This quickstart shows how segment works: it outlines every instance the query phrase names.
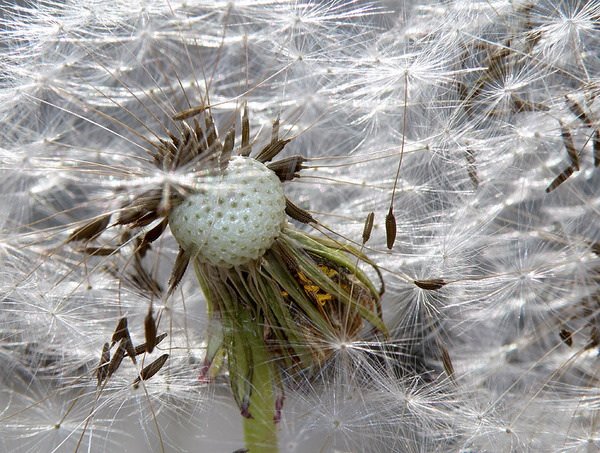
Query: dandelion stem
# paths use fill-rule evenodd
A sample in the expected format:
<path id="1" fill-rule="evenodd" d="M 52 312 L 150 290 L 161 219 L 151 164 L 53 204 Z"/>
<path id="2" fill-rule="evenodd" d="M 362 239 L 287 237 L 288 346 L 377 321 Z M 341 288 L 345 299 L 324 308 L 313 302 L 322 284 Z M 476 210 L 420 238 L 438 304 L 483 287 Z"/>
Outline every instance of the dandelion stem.
<path id="1" fill-rule="evenodd" d="M 268 352 L 262 339 L 261 326 L 247 316 L 244 323 L 244 330 L 248 329 L 245 336 L 250 343 L 254 365 L 252 377 L 252 391 L 249 408 L 252 417 L 243 419 L 245 441 L 250 453 L 277 453 L 277 428 L 275 422 L 275 411 L 276 403 L 273 385 L 275 378 L 273 371 L 273 364 L 269 360 Z"/>

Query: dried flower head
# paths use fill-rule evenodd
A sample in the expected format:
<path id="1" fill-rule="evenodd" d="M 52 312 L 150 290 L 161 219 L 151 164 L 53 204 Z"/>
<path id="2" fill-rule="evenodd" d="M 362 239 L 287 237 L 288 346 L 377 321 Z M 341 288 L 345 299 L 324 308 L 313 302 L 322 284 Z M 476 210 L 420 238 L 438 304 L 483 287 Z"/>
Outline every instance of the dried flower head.
<path id="1" fill-rule="evenodd" d="M 284 195 L 283 182 L 293 179 L 302 169 L 303 158 L 299 156 L 273 161 L 291 139 L 279 139 L 279 120 L 274 123 L 271 141 L 254 156 L 248 139 L 250 130 L 247 108 L 243 111 L 241 145 L 235 144 L 235 129 L 231 128 L 222 140 L 210 110 L 208 106 L 192 112 L 203 116 L 204 121 L 180 119 L 177 135 L 171 133 L 154 144 L 153 163 L 166 174 L 164 180 L 128 197 L 118 209 L 114 221 L 112 213 L 101 213 L 71 233 L 68 242 L 85 241 L 88 246 L 118 228 L 116 237 L 135 238 L 134 256 L 139 262 L 144 253 L 169 227 L 180 248 L 169 282 L 168 295 L 172 294 L 191 262 L 208 304 L 209 322 L 207 351 L 200 379 L 218 374 L 221 363 L 216 358 L 225 355 L 234 397 L 249 426 L 246 437 L 250 446 L 257 442 L 276 445 L 273 422 L 278 420 L 283 400 L 282 373 L 315 372 L 332 352 L 325 347 L 327 338 L 341 338 L 348 341 L 358 340 L 367 331 L 366 324 L 385 337 L 386 329 L 381 317 L 381 293 L 358 266 L 359 260 L 373 265 L 359 250 L 331 239 L 310 236 L 288 225 L 286 213 L 299 222 L 318 224 L 312 215 L 292 203 Z M 117 351 L 119 362 L 131 341 L 124 342 Z M 107 378 L 111 376 L 119 365 L 111 367 L 114 357 L 108 366 Z M 184 111 L 174 117 L 188 116 Z"/>

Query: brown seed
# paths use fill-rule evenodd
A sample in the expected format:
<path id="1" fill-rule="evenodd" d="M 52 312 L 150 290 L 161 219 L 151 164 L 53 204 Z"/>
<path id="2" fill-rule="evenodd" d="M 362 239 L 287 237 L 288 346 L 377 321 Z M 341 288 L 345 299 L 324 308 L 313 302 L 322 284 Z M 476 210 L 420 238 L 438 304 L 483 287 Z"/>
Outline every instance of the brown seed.
<path id="1" fill-rule="evenodd" d="M 396 239 L 397 231 L 396 220 L 391 205 L 385 220 L 386 236 L 387 248 L 391 250 L 392 249 Z"/>
<path id="2" fill-rule="evenodd" d="M 572 175 L 574 171 L 574 168 L 570 166 L 571 167 L 568 167 L 553 180 L 549 186 L 545 189 L 546 193 L 549 193 L 554 190 L 558 187 Z"/>
<path id="3" fill-rule="evenodd" d="M 163 194 L 162 189 L 154 189 L 156 190 L 151 190 L 137 197 L 130 202 L 122 206 L 116 223 L 120 225 L 134 224 L 141 226 L 149 224 L 152 220 L 156 218 L 156 213 L 162 201 Z"/>
<path id="4" fill-rule="evenodd" d="M 142 343 L 142 344 L 136 346 L 135 348 L 135 352 L 136 356 L 141 354 L 146 353 L 146 343 Z M 167 337 L 167 333 L 163 333 L 159 335 L 158 335 L 155 340 L 155 346 L 159 344 Z"/>
<path id="5" fill-rule="evenodd" d="M 240 156 L 249 156 L 251 152 L 250 137 L 250 129 L 248 111 L 247 102 L 244 102 L 243 108 L 242 119 L 242 135 L 241 139 L 242 143 L 240 151 Z"/>
<path id="6" fill-rule="evenodd" d="M 83 241 L 92 240 L 101 234 L 107 227 L 110 221 L 111 214 L 105 214 L 87 223 L 83 227 L 78 228 L 69 235 L 67 242 L 78 241 Z"/>
<path id="7" fill-rule="evenodd" d="M 202 154 L 207 151 L 208 147 L 204 131 L 201 126 L 199 121 L 194 117 L 193 126 L 193 130 L 195 137 L 196 148 L 192 150 L 193 154 L 192 159 Z"/>
<path id="8" fill-rule="evenodd" d="M 600 332 L 596 326 L 592 326 L 590 334 L 590 339 L 588 343 L 585 347 L 586 350 L 594 348 L 600 345 Z"/>
<path id="9" fill-rule="evenodd" d="M 362 237 L 362 244 L 364 245 L 370 238 L 372 232 L 374 221 L 374 212 L 370 212 L 367 216 L 363 230 Z"/>
<path id="10" fill-rule="evenodd" d="M 124 343 L 128 340 L 122 339 L 119 344 L 119 345 L 108 366 L 106 378 L 109 378 L 119 367 L 126 353 L 126 349 Z"/>
<path id="11" fill-rule="evenodd" d="M 155 320 L 153 314 L 152 305 L 150 305 L 148 312 L 144 320 L 144 325 L 146 345 L 145 349 L 147 353 L 151 353 L 156 345 L 157 337 L 157 329 Z"/>
<path id="12" fill-rule="evenodd" d="M 172 120 L 178 121 L 186 119 L 196 115 L 205 111 L 207 107 L 203 106 L 196 106 L 198 107 L 193 107 L 179 112 L 172 116 Z"/>
<path id="13" fill-rule="evenodd" d="M 137 362 L 135 349 L 132 342 L 130 337 L 122 340 L 123 345 L 127 354 L 135 365 Z"/>
<path id="14" fill-rule="evenodd" d="M 133 384 L 134 388 L 138 388 L 140 380 L 146 381 L 156 374 L 162 367 L 168 358 L 170 354 L 163 354 L 158 358 L 147 366 L 142 369 L 139 376 L 134 380 Z"/>
<path id="15" fill-rule="evenodd" d="M 219 157 L 219 167 L 222 171 L 226 169 L 230 159 L 235 143 L 235 128 L 232 127 L 227 133 L 224 140 L 222 149 L 221 153 Z"/>
<path id="16" fill-rule="evenodd" d="M 141 244 L 148 244 L 153 242 L 159 238 L 166 228 L 168 224 L 168 218 L 164 218 L 158 225 L 154 227 L 144 235 Z"/>
<path id="17" fill-rule="evenodd" d="M 110 360 L 110 347 L 109 343 L 104 343 L 101 355 L 100 361 L 97 368 L 96 374 L 99 386 L 106 378 L 108 374 L 108 368 Z"/>
<path id="18" fill-rule="evenodd" d="M 526 48 L 525 46 L 525 53 L 530 53 L 537 44 L 540 41 L 543 36 L 543 32 L 540 30 L 531 30 L 525 33 Z"/>
<path id="19" fill-rule="evenodd" d="M 187 268 L 190 258 L 188 254 L 181 248 L 179 248 L 179 252 L 176 258 L 174 266 L 169 281 L 169 288 L 167 294 L 167 298 L 171 296 L 173 292 L 183 277 Z"/>
<path id="20" fill-rule="evenodd" d="M 444 279 L 430 279 L 426 280 L 416 280 L 412 282 L 417 286 L 422 289 L 429 290 L 436 290 L 440 289 L 448 283 L 443 280 Z"/>
<path id="21" fill-rule="evenodd" d="M 116 328 L 111 339 L 112 344 L 111 347 L 117 342 L 120 341 L 119 348 L 124 348 L 124 350 L 130 357 L 134 363 L 136 363 L 135 354 L 135 349 L 133 346 L 128 328 L 127 318 L 125 316 L 119 320 Z"/>
<path id="22" fill-rule="evenodd" d="M 593 138 L 593 142 L 594 162 L 594 166 L 596 167 L 600 167 L 600 129 L 597 129 L 594 133 Z"/>
<path id="23" fill-rule="evenodd" d="M 117 342 L 124 338 L 129 337 L 128 324 L 126 316 L 119 319 L 119 320 L 112 336 L 111 341 L 111 347 Z"/>
<path id="24" fill-rule="evenodd" d="M 271 143 L 275 143 L 275 142 L 279 141 L 280 120 L 279 114 L 278 116 L 273 122 L 272 126 Z"/>
<path id="25" fill-rule="evenodd" d="M 567 346 L 571 347 L 573 345 L 572 332 L 569 330 L 564 328 L 560 330 L 559 335 L 561 339 Z"/>
<path id="26" fill-rule="evenodd" d="M 571 162 L 571 166 L 576 170 L 579 170 L 579 158 L 578 153 L 574 145 L 572 135 L 569 129 L 560 121 L 561 134 L 564 144 Z"/>
<path id="27" fill-rule="evenodd" d="M 167 134 L 172 143 L 162 140 L 164 141 L 161 141 L 169 146 L 173 145 L 171 146 L 175 149 L 177 149 L 178 148 L 180 144 L 180 140 L 179 139 L 176 135 L 169 131 L 168 130 Z"/>
<path id="28" fill-rule="evenodd" d="M 479 185 L 479 178 L 477 173 L 477 169 L 476 165 L 475 156 L 472 150 L 467 149 L 465 155 L 467 163 L 467 172 L 470 179 L 475 189 L 477 189 Z"/>
<path id="29" fill-rule="evenodd" d="M 286 197 L 286 204 L 285 211 L 287 215 L 299 222 L 307 224 L 310 223 L 316 223 L 316 221 L 309 212 L 299 207 L 292 202 Z"/>
<path id="30" fill-rule="evenodd" d="M 143 248 L 138 247 L 134 256 L 134 272 L 130 275 L 133 281 L 142 291 L 148 291 L 152 294 L 160 298 L 162 295 L 162 289 L 159 283 L 151 276 L 148 273 L 144 267 L 142 261 L 142 252 L 144 252 Z"/>
<path id="31" fill-rule="evenodd" d="M 209 109 L 205 115 L 205 122 L 206 138 L 208 145 L 209 151 L 218 154 L 221 152 L 222 146 L 218 138 L 217 129 L 210 111 Z"/>
<path id="32" fill-rule="evenodd" d="M 163 166 L 170 170 L 176 169 L 190 162 L 195 158 L 196 158 L 201 151 L 201 147 L 199 137 L 203 137 L 202 130 L 199 126 L 199 124 L 196 119 L 193 124 L 199 127 L 194 129 L 184 122 L 182 124 L 183 129 L 182 134 L 182 138 L 178 146 L 174 147 L 174 157 L 171 165 L 165 165 Z M 197 133 L 198 129 L 200 130 L 200 135 Z"/>
<path id="33" fill-rule="evenodd" d="M 81 248 L 81 252 L 88 255 L 93 256 L 107 256 L 111 255 L 115 253 L 120 249 L 116 247 L 86 247 L 82 249 Z"/>
<path id="34" fill-rule="evenodd" d="M 274 142 L 272 142 L 267 145 L 260 151 L 256 157 L 256 161 L 257 160 L 262 163 L 268 162 L 279 154 L 284 148 L 292 139 L 281 139 Z"/>
<path id="35" fill-rule="evenodd" d="M 502 78 L 505 66 L 505 58 L 511 54 L 512 50 L 510 47 L 511 43 L 510 40 L 507 40 L 504 46 L 500 48 L 496 49 L 489 54 L 487 59 L 485 63 L 487 67 L 486 71 L 487 75 L 490 79 Z"/>
<path id="36" fill-rule="evenodd" d="M 289 157 L 270 163 L 266 166 L 271 170 L 277 175 L 281 182 L 289 181 L 298 176 L 298 172 L 302 169 L 302 165 L 305 160 L 303 156 L 297 155 Z"/>
<path id="37" fill-rule="evenodd" d="M 445 371 L 448 376 L 452 378 L 453 377 L 455 372 L 454 369 L 448 350 L 443 346 L 441 346 L 442 360 L 443 366 Z"/>
<path id="38" fill-rule="evenodd" d="M 565 95 L 566 103 L 570 111 L 581 121 L 589 128 L 593 128 L 593 123 L 592 119 L 588 116 L 582 106 L 576 101 L 567 95 Z"/>
<path id="39" fill-rule="evenodd" d="M 511 98 L 516 113 L 522 112 L 537 111 L 549 111 L 550 109 L 549 107 L 541 103 L 533 102 L 525 100 L 514 93 Z"/>

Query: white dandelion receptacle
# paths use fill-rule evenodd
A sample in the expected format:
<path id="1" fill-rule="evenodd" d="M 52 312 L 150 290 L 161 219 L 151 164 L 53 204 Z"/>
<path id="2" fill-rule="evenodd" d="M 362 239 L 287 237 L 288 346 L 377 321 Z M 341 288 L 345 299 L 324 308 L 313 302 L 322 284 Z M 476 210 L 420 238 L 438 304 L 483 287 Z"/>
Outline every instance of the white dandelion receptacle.
<path id="1" fill-rule="evenodd" d="M 261 257 L 279 235 L 286 221 L 285 200 L 282 184 L 274 172 L 258 161 L 251 158 L 238 156 L 231 159 L 225 171 L 220 175 L 203 178 L 201 189 L 196 193 L 187 197 L 169 216 L 169 222 L 172 233 L 182 248 L 201 262 L 227 268 L 243 264 Z"/>

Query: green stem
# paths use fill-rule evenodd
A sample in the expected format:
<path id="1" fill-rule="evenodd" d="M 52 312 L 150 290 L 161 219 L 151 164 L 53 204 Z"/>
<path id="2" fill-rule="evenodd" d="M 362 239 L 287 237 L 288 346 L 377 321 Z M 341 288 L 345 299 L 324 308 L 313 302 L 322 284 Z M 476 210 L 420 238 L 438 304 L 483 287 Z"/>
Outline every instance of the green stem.
<path id="1" fill-rule="evenodd" d="M 209 330 L 207 357 L 215 357 L 223 346 L 227 351 L 231 385 L 233 394 L 243 414 L 250 417 L 243 417 L 244 434 L 246 447 L 250 453 L 278 453 L 277 428 L 275 420 L 278 403 L 274 388 L 279 381 L 276 365 L 268 351 L 263 338 L 265 321 L 260 314 L 260 310 L 248 310 L 249 306 L 238 300 L 233 300 L 231 292 L 224 281 L 234 285 L 238 296 L 246 295 L 251 299 L 252 293 L 241 281 L 237 286 L 233 272 L 227 280 L 217 275 L 211 275 L 211 270 L 219 273 L 218 269 L 202 265 L 195 260 L 194 267 L 198 281 L 205 295 L 210 318 L 220 325 L 210 325 Z M 221 320 L 212 319 L 216 311 Z"/>
<path id="2" fill-rule="evenodd" d="M 252 352 L 253 369 L 251 386 L 252 390 L 249 407 L 251 418 L 244 418 L 243 421 L 245 441 L 250 453 L 278 453 L 277 428 L 274 418 L 276 409 L 276 398 L 274 390 L 275 377 L 273 367 L 273 362 L 269 360 L 268 353 L 262 340 L 262 332 L 256 320 L 246 319 L 244 324 L 248 329 L 248 335 L 245 336 Z"/>

